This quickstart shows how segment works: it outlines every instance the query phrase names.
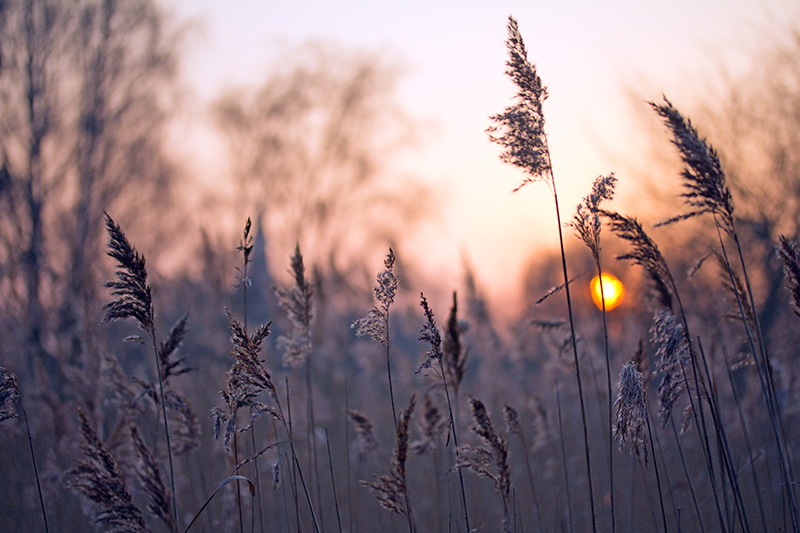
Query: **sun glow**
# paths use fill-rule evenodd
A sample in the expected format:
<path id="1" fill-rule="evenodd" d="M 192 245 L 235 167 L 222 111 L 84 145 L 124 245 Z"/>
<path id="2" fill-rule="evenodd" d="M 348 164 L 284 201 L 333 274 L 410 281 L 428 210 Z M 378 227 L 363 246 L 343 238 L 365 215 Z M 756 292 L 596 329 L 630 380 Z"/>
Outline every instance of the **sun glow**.
<path id="1" fill-rule="evenodd" d="M 602 296 L 601 293 L 601 284 L 600 282 L 601 276 L 595 276 L 590 283 L 590 287 L 592 298 L 598 308 L 603 309 L 603 296 L 605 300 L 605 310 L 609 311 L 617 307 L 622 301 L 624 293 L 624 288 L 622 283 L 614 275 L 607 273 L 602 273 Z"/>

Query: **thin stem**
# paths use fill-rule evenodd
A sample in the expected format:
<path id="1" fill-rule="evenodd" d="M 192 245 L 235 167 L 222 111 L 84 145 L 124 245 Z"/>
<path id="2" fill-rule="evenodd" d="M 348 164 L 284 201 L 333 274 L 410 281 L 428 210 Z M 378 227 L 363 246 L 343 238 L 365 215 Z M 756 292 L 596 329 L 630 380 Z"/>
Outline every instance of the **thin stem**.
<path id="1" fill-rule="evenodd" d="M 27 415 L 21 400 L 18 403 L 22 412 L 25 424 L 28 440 L 34 471 L 39 499 L 46 532 L 49 533 L 49 529 L 41 485 L 33 444 L 32 436 L 31 434 Z"/>
<path id="2" fill-rule="evenodd" d="M 281 419 L 288 437 L 294 466 L 296 472 L 300 479 L 307 501 L 314 525 L 316 533 L 320 533 L 321 531 L 314 508 L 312 500 L 306 484 L 298 458 L 295 449 L 291 423 L 291 414 L 288 377 L 286 377 L 287 399 L 287 410 L 289 414 L 289 423 L 288 427 L 282 416 Z M 279 412 L 281 412 L 280 402 L 276 402 Z M 296 495 L 294 500 L 297 500 Z M 297 501 L 294 503 L 297 505 Z"/>
<path id="3" fill-rule="evenodd" d="M 527 447 L 524 435 L 524 432 L 520 431 L 519 436 L 522 448 L 522 452 L 525 462 L 527 476 L 531 488 L 533 500 L 536 510 L 536 515 L 540 533 L 544 531 L 541 514 L 542 514 L 542 510 L 540 504 L 534 481 Z"/>
<path id="4" fill-rule="evenodd" d="M 440 369 L 448 406 L 448 410 L 450 419 L 450 424 L 453 436 L 454 444 L 457 457 L 458 451 L 458 442 L 456 426 L 453 416 L 453 412 L 446 375 L 444 370 L 443 361 L 439 357 Z M 471 532 L 466 495 L 465 492 L 462 469 L 458 469 L 462 502 L 464 510 L 464 515 L 467 533 Z"/>
<path id="5" fill-rule="evenodd" d="M 646 422 L 649 436 L 652 453 L 657 485 L 659 496 L 661 513 L 664 526 L 665 533 L 667 532 L 667 523 L 666 514 L 664 506 L 664 499 L 661 486 L 658 463 L 656 456 L 652 431 L 649 416 Z"/>
<path id="6" fill-rule="evenodd" d="M 313 397 L 313 389 L 312 385 L 310 347 L 309 336 L 306 334 L 307 343 L 308 347 L 307 352 L 309 355 L 306 360 L 306 391 L 307 397 L 308 435 L 309 445 L 308 450 L 311 455 L 311 460 L 314 476 L 316 491 L 317 504 L 319 507 L 321 528 L 325 530 L 325 524 L 322 503 L 317 451 L 315 432 L 315 423 Z"/>
<path id="7" fill-rule="evenodd" d="M 614 449 L 614 440 L 612 428 L 613 424 L 613 408 L 611 370 L 607 316 L 601 265 L 598 248 L 596 256 L 596 264 L 598 271 L 598 276 L 601 296 L 604 340 L 604 347 L 606 366 L 608 409 L 609 449 L 610 500 L 612 524 L 612 533 L 616 531 L 615 493 L 614 482 L 614 469 L 613 465 Z"/>
<path id="8" fill-rule="evenodd" d="M 349 411 L 349 406 L 348 383 L 346 378 L 345 380 L 345 440 L 346 446 L 345 446 L 347 466 L 348 492 L 348 522 L 349 526 L 348 531 L 354 531 L 353 526 L 352 487 L 351 464 L 350 458 L 349 419 L 346 413 Z"/>
<path id="9" fill-rule="evenodd" d="M 172 453 L 165 400 L 164 387 L 161 366 L 155 332 L 155 326 L 151 325 L 148 332 L 152 341 L 159 384 L 160 396 L 165 430 L 166 442 L 170 472 L 171 486 L 173 505 L 173 510 L 176 524 L 180 530 L 180 521 L 178 512 L 177 497 L 175 486 L 175 479 Z"/>
<path id="10" fill-rule="evenodd" d="M 685 458 L 682 445 L 680 441 L 675 422 L 673 417 L 670 417 L 671 425 L 676 442 L 687 483 L 693 503 L 700 525 L 701 531 L 705 532 L 706 531 L 697 499 L 695 491 Z"/>
<path id="11" fill-rule="evenodd" d="M 731 387 L 732 392 L 744 438 L 749 460 L 751 474 L 753 479 L 754 486 L 759 508 L 760 515 L 763 531 L 768 531 L 766 515 L 764 508 L 762 494 L 755 467 L 755 461 L 748 430 L 742 410 L 739 396 L 737 392 L 731 369 L 726 357 L 726 362 L 725 366 Z"/>
<path id="12" fill-rule="evenodd" d="M 572 506 L 568 475 L 563 425 L 561 408 L 560 395 L 558 381 L 556 378 L 555 382 L 557 399 L 557 409 L 559 425 L 561 452 L 562 462 L 567 500 L 567 508 L 569 523 L 569 532 L 574 531 L 572 516 Z"/>
<path id="13" fill-rule="evenodd" d="M 243 533 L 243 515 L 242 508 L 241 493 L 238 482 L 235 485 L 236 494 L 237 498 L 237 504 L 239 516 L 239 529 L 240 533 Z M 238 454 L 238 449 L 237 436 L 235 431 L 233 437 L 234 457 L 235 465 L 239 465 Z"/>
<path id="14" fill-rule="evenodd" d="M 577 346 L 577 341 L 574 322 L 570 292 L 568 275 L 563 237 L 562 226 L 554 178 L 550 183 L 552 187 L 557 219 L 561 258 L 562 267 L 570 328 L 572 349 L 575 367 L 581 413 L 582 427 L 584 443 L 585 460 L 587 468 L 589 497 L 591 510 L 592 526 L 592 531 L 596 533 L 597 529 L 594 496 L 592 481 L 591 461 L 586 418 L 586 413 Z"/>
<path id="15" fill-rule="evenodd" d="M 386 331 L 387 333 L 385 345 L 387 368 L 388 381 L 394 425 L 395 429 L 397 428 L 397 419 L 395 403 L 393 391 L 393 387 L 391 371 L 390 350 L 389 316 L 389 312 L 387 307 L 386 314 Z"/>
<path id="16" fill-rule="evenodd" d="M 335 477 L 333 468 L 329 437 L 327 428 L 325 428 L 326 442 L 330 471 L 332 488 L 337 518 L 338 526 L 339 533 L 343 532 L 338 500 L 335 482 Z"/>
<path id="17" fill-rule="evenodd" d="M 756 350 L 742 304 L 737 291 L 736 295 L 738 304 L 743 317 L 747 335 L 756 364 L 778 449 L 784 490 L 790 503 L 793 528 L 795 532 L 800 531 L 800 519 L 794 493 L 791 466 L 786 449 L 786 441 L 785 436 L 781 430 L 783 423 L 779 403 L 777 402 L 769 359 L 763 341 L 758 314 L 756 310 L 754 298 L 738 234 L 734 230 L 733 237 L 736 245 L 744 280 L 755 322 L 756 333 L 761 361 L 758 360 Z M 719 229 L 717 224 L 722 252 L 731 277 L 733 276 Z"/>
<path id="18" fill-rule="evenodd" d="M 259 520 L 261 532 L 263 533 L 264 529 L 263 515 L 261 491 L 259 468 L 258 467 L 258 457 L 254 458 L 255 478 L 255 482 L 257 490 L 257 499 L 259 511 Z M 255 419 L 251 431 L 251 437 L 253 449 L 253 453 L 257 454 L 255 430 Z M 254 531 L 255 525 L 255 521 L 253 516 L 253 523 L 252 528 Z"/>

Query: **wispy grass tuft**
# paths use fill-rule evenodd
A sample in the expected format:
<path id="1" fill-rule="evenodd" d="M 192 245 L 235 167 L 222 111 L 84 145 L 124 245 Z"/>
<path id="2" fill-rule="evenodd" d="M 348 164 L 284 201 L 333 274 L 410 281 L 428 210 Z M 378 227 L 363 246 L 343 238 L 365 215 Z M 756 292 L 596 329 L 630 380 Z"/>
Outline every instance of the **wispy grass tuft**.
<path id="1" fill-rule="evenodd" d="M 629 253 L 617 256 L 618 260 L 629 260 L 633 263 L 644 268 L 654 285 L 656 299 L 661 306 L 668 309 L 672 309 L 672 292 L 675 286 L 673 278 L 661 253 L 655 242 L 647 235 L 642 226 L 635 218 L 604 210 L 599 210 L 600 215 L 608 219 L 612 231 L 620 238 L 631 243 L 632 249 Z"/>
<path id="2" fill-rule="evenodd" d="M 159 390 L 170 470 L 171 491 L 175 496 L 175 480 L 173 456 L 165 396 L 165 378 L 162 366 L 169 368 L 169 356 L 180 343 L 185 326 L 174 328 L 175 338 L 171 336 L 161 348 L 157 341 L 155 327 L 155 316 L 152 299 L 152 292 L 147 280 L 147 272 L 144 257 L 139 255 L 127 238 L 119 225 L 106 213 L 105 218 L 106 228 L 109 235 L 108 254 L 118 262 L 117 281 L 110 281 L 105 284 L 117 298 L 104 306 L 105 313 L 102 323 L 131 318 L 136 320 L 140 328 L 146 331 L 151 341 L 155 358 L 159 385 Z M 178 516 L 177 497 L 173 497 L 173 514 L 176 520 Z"/>
<path id="3" fill-rule="evenodd" d="M 279 336 L 278 341 L 278 347 L 283 350 L 283 362 L 288 366 L 298 366 L 305 363 L 310 357 L 312 344 L 310 332 L 310 327 L 313 314 L 312 304 L 313 286 L 305 276 L 305 269 L 302 255 L 298 244 L 291 259 L 291 270 L 295 284 L 289 289 L 274 288 L 280 304 L 286 311 L 292 327 L 291 333 Z"/>
<path id="4" fill-rule="evenodd" d="M 467 351 L 462 345 L 461 336 L 467 328 L 466 324 L 459 321 L 458 316 L 458 304 L 457 293 L 453 291 L 453 302 L 444 332 L 444 337 L 442 347 L 442 359 L 444 368 L 445 376 L 453 390 L 457 404 L 458 391 L 466 373 Z"/>
<path id="5" fill-rule="evenodd" d="M 648 453 L 646 443 L 645 427 L 648 422 L 645 395 L 643 384 L 643 376 L 633 361 L 624 365 L 620 374 L 619 391 L 615 404 L 615 417 L 613 430 L 614 436 L 618 438 L 620 450 L 624 447 L 626 440 L 631 443 L 632 451 L 643 458 L 644 462 L 648 464 Z"/>
<path id="6" fill-rule="evenodd" d="M 504 517 L 503 522 L 503 532 L 511 532 L 510 502 L 509 498 L 511 489 L 508 444 L 504 437 L 495 431 L 483 402 L 474 398 L 470 398 L 469 403 L 473 419 L 473 424 L 470 429 L 481 438 L 486 447 L 464 445 L 460 449 L 457 467 L 466 469 L 473 472 L 479 476 L 489 478 L 493 483 L 495 490 L 502 500 Z"/>
<path id="7" fill-rule="evenodd" d="M 507 108 L 504 112 L 490 117 L 495 124 L 487 129 L 490 139 L 504 148 L 500 159 L 519 168 L 525 173 L 522 183 L 516 188 L 515 192 L 531 182 L 544 181 L 552 185 L 553 181 L 549 150 L 544 127 L 543 101 L 547 98 L 547 90 L 537 72 L 535 65 L 529 62 L 527 51 L 516 20 L 509 16 L 508 23 L 508 35 L 506 43 L 509 55 L 506 73 L 513 81 L 517 89 L 515 103 Z"/>
<path id="8" fill-rule="evenodd" d="M 355 425 L 356 434 L 358 438 L 357 445 L 357 454 L 359 459 L 363 459 L 367 453 L 371 452 L 377 449 L 378 445 L 373 433 L 373 423 L 360 411 L 347 409 L 346 413 L 350 419 Z"/>
<path id="9" fill-rule="evenodd" d="M 658 388 L 659 408 L 659 418 L 664 427 L 668 422 L 674 406 L 678 401 L 683 392 L 687 390 L 686 369 L 690 364 L 690 349 L 686 337 L 683 326 L 671 311 L 665 309 L 659 311 L 655 316 L 651 331 L 651 342 L 656 345 L 656 363 L 657 371 L 662 374 L 662 380 Z"/>
<path id="10" fill-rule="evenodd" d="M 800 248 L 798 248 L 798 244 L 785 236 L 781 235 L 779 238 L 779 243 L 777 250 L 783 263 L 785 275 L 785 286 L 790 296 L 790 303 L 793 311 L 800 317 Z"/>
<path id="11" fill-rule="evenodd" d="M 667 220 L 661 224 L 668 224 L 707 213 L 712 213 L 729 236 L 734 234 L 734 209 L 732 197 L 716 151 L 701 138 L 689 119 L 685 118 L 672 104 L 668 99 L 664 98 L 664 104 L 650 103 L 652 107 L 662 118 L 673 135 L 673 141 L 685 166 L 682 174 L 686 191 L 682 195 L 694 210 Z"/>
<path id="12" fill-rule="evenodd" d="M 67 486 L 79 493 L 95 504 L 97 509 L 94 520 L 108 533 L 143 533 L 147 531 L 142 513 L 134 503 L 130 493 L 125 486 L 121 470 L 113 456 L 108 452 L 83 412 L 78 410 L 80 427 L 84 441 L 81 446 L 85 457 L 67 473 Z"/>
<path id="13" fill-rule="evenodd" d="M 415 399 L 412 394 L 409 405 L 401 413 L 399 423 L 396 427 L 396 446 L 393 452 L 392 467 L 389 474 L 378 476 L 376 481 L 361 481 L 361 483 L 372 491 L 385 509 L 403 515 L 407 518 L 410 533 L 414 533 L 416 529 L 411 508 L 406 477 L 406 461 L 408 457 L 409 445 L 409 424 L 415 405 Z"/>
<path id="14" fill-rule="evenodd" d="M 377 283 L 374 289 L 374 293 L 379 305 L 369 310 L 367 316 L 356 321 L 350 327 L 356 330 L 356 336 L 370 336 L 374 340 L 382 344 L 385 349 L 390 397 L 394 424 L 396 428 L 398 422 L 397 418 L 391 373 L 389 315 L 389 310 L 395 298 L 398 286 L 398 281 L 393 271 L 395 260 L 394 251 L 390 248 L 384 263 L 385 269 L 377 275 Z"/>
<path id="15" fill-rule="evenodd" d="M 148 498 L 148 511 L 161 520 L 170 532 L 177 532 L 177 526 L 171 512 L 171 496 L 164 485 L 158 464 L 153 454 L 143 441 L 136 427 L 131 425 L 130 431 L 134 446 L 134 450 L 139 461 L 135 468 L 142 489 Z"/>

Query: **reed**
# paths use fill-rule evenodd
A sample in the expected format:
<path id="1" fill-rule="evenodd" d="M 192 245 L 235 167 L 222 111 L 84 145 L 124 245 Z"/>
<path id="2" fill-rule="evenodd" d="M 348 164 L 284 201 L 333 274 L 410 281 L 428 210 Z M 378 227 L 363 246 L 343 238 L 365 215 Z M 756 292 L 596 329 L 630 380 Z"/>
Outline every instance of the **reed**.
<path id="1" fill-rule="evenodd" d="M 102 323 L 133 318 L 141 329 L 146 332 L 151 342 L 155 359 L 159 386 L 159 396 L 164 425 L 169 466 L 173 508 L 173 515 L 177 523 L 179 515 L 175 486 L 175 477 L 173 456 L 165 395 L 165 379 L 163 366 L 169 355 L 173 350 L 167 350 L 180 342 L 167 342 L 164 350 L 160 350 L 156 335 L 154 310 L 150 285 L 148 284 L 145 258 L 138 253 L 128 240 L 120 226 L 106 213 L 105 218 L 106 229 L 109 235 L 108 255 L 117 261 L 118 269 L 116 273 L 118 280 L 106 282 L 106 287 L 112 289 L 112 295 L 117 298 L 103 306 L 105 313 Z M 185 328 L 178 328 L 176 332 L 180 332 Z"/>
<path id="2" fill-rule="evenodd" d="M 574 321 L 561 219 L 554 175 L 544 124 L 543 102 L 547 97 L 547 91 L 533 64 L 529 62 L 527 52 L 516 20 L 509 15 L 507 46 L 509 54 L 506 73 L 517 87 L 516 102 L 502 113 L 491 117 L 495 124 L 487 130 L 491 140 L 504 148 L 500 159 L 523 170 L 523 180 L 514 193 L 529 184 L 541 181 L 547 184 L 552 193 L 555 207 L 565 294 L 567 304 L 575 372 L 581 411 L 585 461 L 588 477 L 588 488 L 592 522 L 592 532 L 597 533 L 597 527 L 589 440 L 586 418 L 586 412 Z"/>

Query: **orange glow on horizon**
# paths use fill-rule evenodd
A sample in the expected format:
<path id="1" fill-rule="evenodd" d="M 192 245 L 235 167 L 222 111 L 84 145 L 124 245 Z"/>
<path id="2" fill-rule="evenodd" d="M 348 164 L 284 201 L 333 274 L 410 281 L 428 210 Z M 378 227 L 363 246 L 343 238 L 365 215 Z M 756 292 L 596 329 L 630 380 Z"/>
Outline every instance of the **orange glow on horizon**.
<path id="1" fill-rule="evenodd" d="M 605 308 L 607 312 L 619 306 L 622 301 L 624 294 L 624 288 L 620 280 L 611 274 L 607 273 L 602 273 L 602 296 L 601 291 L 600 276 L 595 276 L 590 283 L 590 288 L 593 301 L 599 309 L 603 310 L 603 296 L 605 299 Z"/>

